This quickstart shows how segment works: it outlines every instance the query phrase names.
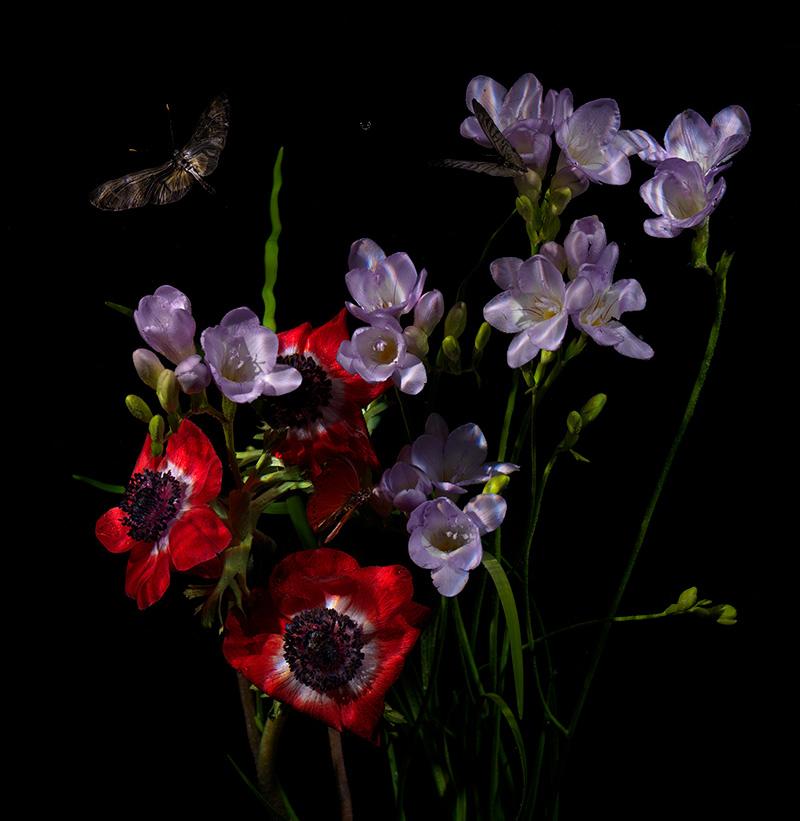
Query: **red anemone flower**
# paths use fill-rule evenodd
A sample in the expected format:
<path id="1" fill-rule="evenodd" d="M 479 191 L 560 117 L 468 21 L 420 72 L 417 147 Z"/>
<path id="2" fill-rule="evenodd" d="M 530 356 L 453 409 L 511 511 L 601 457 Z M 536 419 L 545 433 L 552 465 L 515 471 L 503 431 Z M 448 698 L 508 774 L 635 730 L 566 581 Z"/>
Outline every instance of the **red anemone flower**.
<path id="1" fill-rule="evenodd" d="M 227 547 L 231 538 L 230 531 L 207 504 L 219 495 L 222 473 L 221 463 L 206 435 L 190 421 L 183 420 L 177 432 L 168 438 L 164 455 L 155 457 L 151 452 L 151 436 L 147 436 L 120 505 L 106 512 L 96 523 L 96 536 L 108 550 L 115 553 L 130 551 L 126 577 L 126 593 L 137 600 L 139 608 L 143 609 L 159 600 L 169 586 L 170 569 L 185 571 L 211 559 Z"/>
<path id="2" fill-rule="evenodd" d="M 270 696 L 339 730 L 347 729 L 371 741 L 383 710 L 385 692 L 397 679 L 419 633 L 417 626 L 427 615 L 429 609 L 412 601 L 413 589 L 410 572 L 402 566 L 361 567 L 353 557 L 336 549 L 322 548 L 292 553 L 274 568 L 267 591 L 255 592 L 248 616 L 233 610 L 227 620 L 223 651 L 228 662 L 246 678 Z"/>
<path id="3" fill-rule="evenodd" d="M 276 454 L 290 464 L 309 465 L 313 475 L 318 475 L 324 462 L 331 456 L 344 455 L 372 467 L 379 466 L 360 410 L 365 407 L 386 389 L 389 383 L 366 383 L 360 376 L 346 372 L 336 360 L 340 343 L 349 338 L 346 321 L 346 312 L 343 308 L 332 320 L 313 330 L 309 322 L 279 334 L 279 354 L 276 362 L 294 367 L 303 375 L 303 381 L 297 389 L 282 396 L 270 397 L 264 404 L 264 417 L 273 428 L 288 427 L 287 436 L 276 449 Z"/>

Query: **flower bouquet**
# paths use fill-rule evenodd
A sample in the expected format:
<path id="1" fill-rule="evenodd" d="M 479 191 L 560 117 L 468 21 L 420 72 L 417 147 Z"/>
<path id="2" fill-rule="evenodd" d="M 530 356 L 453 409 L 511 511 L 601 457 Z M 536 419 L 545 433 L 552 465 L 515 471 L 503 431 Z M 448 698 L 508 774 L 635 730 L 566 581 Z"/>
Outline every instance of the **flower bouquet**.
<path id="1" fill-rule="evenodd" d="M 192 289 L 167 276 L 134 304 L 107 303 L 139 335 L 124 382 L 131 430 L 140 425 L 128 481 L 78 477 L 113 496 L 96 522 L 96 538 L 108 552 L 127 556 L 124 591 L 149 618 L 165 606 L 181 612 L 181 630 L 208 632 L 194 647 L 225 659 L 228 697 L 238 695 L 240 747 L 229 765 L 256 817 L 304 818 L 315 803 L 327 808 L 323 817 L 355 817 L 557 818 L 565 801 L 569 757 L 613 625 L 631 622 L 734 626 L 737 608 L 689 582 L 638 611 L 624 608 L 626 592 L 708 374 L 720 333 L 733 254 L 716 248 L 711 227 L 726 201 L 726 172 L 751 135 L 748 114 L 736 104 L 710 112 L 666 112 L 657 135 L 623 125 L 614 99 L 574 100 L 570 89 L 546 91 L 533 73 L 505 82 L 480 74 L 467 83 L 460 159 L 437 157 L 426 172 L 507 200 L 505 220 L 484 230 L 479 258 L 456 274 L 435 252 L 416 254 L 392 237 L 352 235 L 337 279 L 339 305 L 312 323 L 277 297 L 285 277 L 296 278 L 295 292 L 314 303 L 313 279 L 300 282 L 310 254 L 282 236 L 282 185 L 293 186 L 280 150 L 274 164 L 263 282 L 231 284 L 263 299 L 232 305 L 222 278 L 199 309 Z M 674 392 L 658 466 L 628 502 L 611 507 L 601 492 L 603 461 L 626 460 L 637 436 L 604 447 L 598 430 L 615 410 L 613 392 L 594 388 L 624 358 L 626 379 L 641 379 L 660 351 L 648 334 L 647 259 L 631 258 L 624 236 L 643 230 L 649 253 L 678 242 L 698 288 L 714 290 L 705 341 L 688 355 L 697 375 Z M 124 211 L 146 207 L 167 217 L 179 199 L 207 197 L 225 149 L 229 125 L 235 134 L 236 107 L 218 95 L 172 161 L 105 182 L 91 197 L 98 210 Z M 570 596 L 553 556 L 554 543 L 570 541 L 571 526 L 599 541 L 616 527 L 627 540 L 613 547 L 615 581 L 591 601 Z M 329 771 L 317 796 L 304 795 L 303 760 L 325 747 Z M 617 203 L 606 217 L 603 198 L 624 185 L 630 195 L 622 218 Z M 373 772 L 376 784 L 351 789 L 355 769 Z M 548 571 L 561 592 L 551 598 Z"/>

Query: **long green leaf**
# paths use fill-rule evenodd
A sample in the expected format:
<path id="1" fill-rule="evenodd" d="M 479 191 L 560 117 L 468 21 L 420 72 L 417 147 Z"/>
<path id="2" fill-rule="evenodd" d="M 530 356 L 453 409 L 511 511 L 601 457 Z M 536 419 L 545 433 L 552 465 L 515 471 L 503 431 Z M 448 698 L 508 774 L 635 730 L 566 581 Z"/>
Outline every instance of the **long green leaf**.
<path id="1" fill-rule="evenodd" d="M 522 793 L 524 797 L 527 788 L 528 772 L 526 751 L 521 729 L 517 720 L 509 706 L 499 694 L 491 692 L 485 692 L 484 697 L 490 700 L 499 708 L 501 715 L 505 718 L 513 737 L 518 751 L 523 781 L 523 788 Z"/>
<path id="2" fill-rule="evenodd" d="M 478 696 L 483 695 L 483 688 L 478 670 L 465 628 L 458 600 L 454 599 L 453 613 L 454 617 L 454 623 L 459 641 L 465 668 L 477 691 Z"/>
<path id="3" fill-rule="evenodd" d="M 106 483 L 81 475 L 73 474 L 72 478 L 96 488 L 110 493 L 119 494 L 124 494 L 126 490 L 124 486 L 117 485 Z"/>
<path id="4" fill-rule="evenodd" d="M 482 562 L 492 579 L 495 586 L 503 608 L 510 642 L 516 698 L 517 712 L 519 718 L 523 718 L 524 692 L 524 677 L 521 632 L 518 611 L 507 575 L 496 558 L 487 552 L 484 552 Z"/>
<path id="5" fill-rule="evenodd" d="M 271 232 L 266 242 L 264 255 L 265 269 L 265 282 L 262 292 L 264 307 L 263 325 L 275 331 L 276 327 L 275 314 L 276 304 L 274 289 L 277 280 L 278 264 L 278 240 L 282 229 L 279 211 L 278 196 L 282 183 L 282 177 L 281 168 L 284 148 L 280 147 L 273 169 L 273 185 L 270 198 L 270 210 Z"/>

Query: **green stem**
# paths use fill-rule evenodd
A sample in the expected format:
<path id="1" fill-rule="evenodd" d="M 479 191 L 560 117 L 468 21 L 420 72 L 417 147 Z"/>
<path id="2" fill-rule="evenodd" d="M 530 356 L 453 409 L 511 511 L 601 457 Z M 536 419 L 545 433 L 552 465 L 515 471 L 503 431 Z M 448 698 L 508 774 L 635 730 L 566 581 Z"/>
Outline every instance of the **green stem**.
<path id="1" fill-rule="evenodd" d="M 717 294 L 715 314 L 700 367 L 681 421 L 660 473 L 641 522 L 637 536 L 611 606 L 608 619 L 597 642 L 569 727 L 570 738 L 574 734 L 607 641 L 610 629 L 629 582 L 667 478 L 686 431 L 694 413 L 697 402 L 705 382 L 717 344 L 726 301 L 726 273 L 731 258 L 724 254 L 717 266 L 714 278 Z"/>
<path id="2" fill-rule="evenodd" d="M 496 238 L 514 216 L 517 212 L 516 207 L 492 234 L 488 240 L 476 264 L 464 278 L 459 285 L 456 296 L 456 302 L 461 301 L 465 301 L 466 289 L 470 279 L 479 269 L 488 255 L 489 250 Z"/>
<path id="3" fill-rule="evenodd" d="M 223 419 L 221 422 L 224 434 L 229 466 L 232 475 L 237 488 L 241 488 L 243 483 L 239 467 L 236 458 L 236 451 L 234 437 L 233 423 L 236 411 L 236 404 L 223 395 L 222 405 L 223 411 Z"/>
<path id="4" fill-rule="evenodd" d="M 260 741 L 256 762 L 257 779 L 263 796 L 269 807 L 274 818 L 287 819 L 287 815 L 276 773 L 276 757 L 278 743 L 288 715 L 287 711 L 279 703 L 275 701 L 273 716 L 268 717 L 265 728 Z"/>
<path id="5" fill-rule="evenodd" d="M 256 720 L 255 702 L 253 693 L 250 688 L 250 683 L 242 674 L 237 672 L 238 686 L 245 722 L 247 736 L 254 762 L 257 760 L 258 756 L 260 740 L 260 736 Z"/>
<path id="6" fill-rule="evenodd" d="M 346 770 L 340 733 L 336 730 L 329 727 L 328 734 L 331 758 L 336 778 L 339 796 L 341 821 L 352 821 L 353 816 L 352 807 L 352 802 Z"/>

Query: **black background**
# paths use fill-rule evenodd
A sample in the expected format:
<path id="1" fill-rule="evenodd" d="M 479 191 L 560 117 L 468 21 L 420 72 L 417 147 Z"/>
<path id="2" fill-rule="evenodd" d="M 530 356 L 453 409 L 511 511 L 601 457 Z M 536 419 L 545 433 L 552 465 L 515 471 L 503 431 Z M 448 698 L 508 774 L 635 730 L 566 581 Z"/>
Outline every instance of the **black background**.
<path id="1" fill-rule="evenodd" d="M 716 361 L 648 538 L 621 612 L 657 612 L 693 584 L 707 597 L 738 606 L 741 623 L 729 628 L 692 621 L 623 625 L 614 630 L 574 748 L 563 818 L 580 818 L 583 806 L 621 818 L 661 817 L 680 811 L 730 813 L 754 795 L 769 801 L 774 761 L 772 580 L 787 544 L 773 518 L 773 452 L 783 444 L 780 364 L 763 332 L 781 314 L 762 237 L 771 219 L 764 170 L 772 144 L 773 103 L 758 64 L 735 49 L 715 59 L 658 60 L 663 43 L 610 57 L 606 50 L 531 49 L 527 54 L 478 49 L 443 55 L 429 42 L 394 51 L 376 47 L 266 55 L 245 67 L 190 65 L 181 75 L 141 76 L 93 67 L 61 95 L 69 111 L 69 165 L 44 219 L 31 201 L 33 232 L 14 216 L 8 226 L 25 238 L 27 264 L 16 283 L 29 300 L 46 280 L 58 357 L 48 365 L 59 399 L 46 409 L 36 458 L 26 460 L 41 490 L 28 524 L 22 611 L 35 623 L 28 674 L 37 697 L 26 762 L 52 789 L 29 794 L 34 803 L 113 814 L 115 806 L 154 817 L 167 813 L 210 817 L 215 811 L 258 812 L 224 755 L 247 761 L 234 677 L 221 658 L 216 637 L 201 631 L 176 579 L 163 601 L 141 614 L 123 592 L 125 558 L 108 554 L 94 538 L 93 522 L 114 500 L 69 478 L 73 472 L 124 484 L 144 434 L 123 408 L 123 397 L 140 389 L 129 355 L 141 343 L 131 322 L 103 307 L 104 299 L 130 305 L 166 282 L 190 295 L 200 330 L 241 304 L 258 311 L 272 164 L 279 144 L 285 146 L 278 328 L 327 321 L 342 304 L 348 248 L 359 236 L 373 237 L 386 251 L 405 250 L 451 303 L 459 280 L 478 258 L 487 238 L 514 206 L 511 182 L 429 167 L 442 156 L 475 157 L 477 149 L 458 135 L 467 82 L 481 72 L 508 86 L 525 71 L 534 71 L 546 88 L 572 88 L 576 104 L 608 95 L 619 101 L 625 128 L 641 127 L 660 137 L 673 116 L 689 106 L 707 117 L 735 102 L 750 112 L 754 136 L 726 175 L 729 189 L 712 221 L 712 259 L 725 248 L 738 252 L 730 273 L 729 304 Z M 562 462 L 553 478 L 539 535 L 535 587 L 549 627 L 600 615 L 607 607 L 699 362 L 713 308 L 712 284 L 688 266 L 688 235 L 669 241 L 644 237 L 640 223 L 651 215 L 635 190 L 651 171 L 635 161 L 633 182 L 625 187 L 594 187 L 567 209 L 565 222 L 596 212 L 622 251 L 616 275 L 638 277 L 648 297 L 648 308 L 628 321 L 657 351 L 651 363 L 631 361 L 605 349 L 590 348 L 564 376 L 541 423 L 546 442 L 561 435 L 565 413 L 599 390 L 609 394 L 608 407 L 580 447 L 592 465 Z M 162 162 L 170 153 L 168 102 L 178 145 L 186 139 L 210 98 L 224 90 L 231 99 L 231 129 L 210 196 L 196 189 L 178 204 L 115 214 L 96 211 L 88 203 L 88 192 L 105 179 Z M 485 393 L 476 395 L 466 377 L 441 394 L 450 426 L 477 420 L 496 446 L 508 375 L 502 364 L 506 340 L 495 334 L 487 357 Z M 310 785 L 296 801 L 311 819 L 315 800 L 334 798 L 321 729 L 299 717 L 282 766 L 290 783 Z M 358 740 L 345 740 L 358 817 L 378 817 L 373 802 L 389 788 L 378 756 Z M 566 704 L 574 698 L 592 642 L 586 636 L 564 639 L 558 657 Z M 501 234 L 490 257 L 527 254 L 522 223 L 515 221 Z M 402 438 L 399 419 L 388 417 L 379 445 L 382 462 L 389 465 Z M 484 272 L 470 291 L 472 333 L 482 304 L 497 290 Z M 511 496 L 510 533 L 522 531 L 524 501 Z M 356 549 L 377 564 L 403 559 L 361 543 Z M 419 432 L 427 408 L 411 401 L 411 420 Z M 776 51 L 773 73 L 788 69 L 789 51 Z"/>

